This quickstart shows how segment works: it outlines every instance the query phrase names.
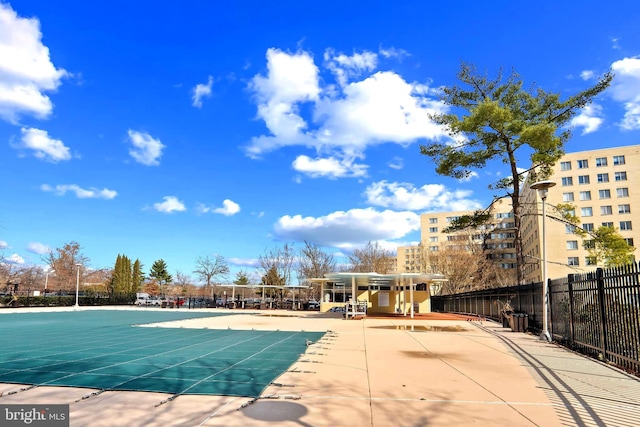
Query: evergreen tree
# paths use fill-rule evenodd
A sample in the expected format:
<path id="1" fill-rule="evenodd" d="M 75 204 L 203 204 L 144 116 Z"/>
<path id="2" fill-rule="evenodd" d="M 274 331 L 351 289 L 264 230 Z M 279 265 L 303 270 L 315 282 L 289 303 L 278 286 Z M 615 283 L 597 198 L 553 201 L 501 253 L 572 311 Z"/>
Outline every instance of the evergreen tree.
<path id="1" fill-rule="evenodd" d="M 132 268 L 130 259 L 124 255 L 119 254 L 116 259 L 115 265 L 113 271 L 111 282 L 110 290 L 112 294 L 127 294 L 134 293 L 135 289 L 133 285 L 132 274 Z"/>
<path id="2" fill-rule="evenodd" d="M 152 266 L 150 271 L 149 276 L 157 281 L 159 286 L 162 293 L 164 293 L 166 285 L 173 281 L 172 275 L 168 273 L 166 262 L 162 258 L 154 262 Z"/>
<path id="3" fill-rule="evenodd" d="M 608 87 L 614 75 L 606 73 L 595 85 L 563 100 L 559 94 L 532 87 L 526 90 L 519 75 L 514 72 L 505 79 L 501 72 L 494 80 L 479 74 L 471 64 L 463 64 L 457 76 L 462 84 L 443 88 L 442 102 L 451 108 L 449 113 L 434 115 L 432 119 L 447 130 L 453 140 L 420 145 L 420 153 L 434 159 L 438 174 L 459 179 L 469 177 L 474 169 L 481 169 L 494 162 L 501 162 L 507 165 L 509 174 L 488 187 L 503 192 L 511 198 L 514 220 L 515 245 L 517 260 L 517 279 L 519 284 L 523 284 L 525 266 L 521 230 L 522 207 L 520 201 L 520 191 L 524 176 L 529 172 L 531 181 L 548 177 L 554 164 L 564 153 L 563 147 L 571 135 L 571 120 L 599 94 Z M 460 226 L 470 226 L 473 222 L 468 216 L 461 221 Z M 533 167 L 527 170 L 532 162 Z"/>
<path id="4" fill-rule="evenodd" d="M 132 270 L 132 287 L 134 292 L 139 292 L 142 288 L 143 283 L 145 278 L 142 270 L 143 266 L 139 259 L 136 259 L 133 265 Z"/>

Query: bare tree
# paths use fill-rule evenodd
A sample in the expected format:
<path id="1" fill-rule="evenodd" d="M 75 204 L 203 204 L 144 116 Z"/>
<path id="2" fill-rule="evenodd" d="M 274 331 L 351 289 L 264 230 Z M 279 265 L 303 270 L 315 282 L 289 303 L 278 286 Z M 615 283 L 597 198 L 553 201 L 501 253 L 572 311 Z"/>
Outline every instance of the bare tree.
<path id="1" fill-rule="evenodd" d="M 229 269 L 228 264 L 224 256 L 220 255 L 210 256 L 208 255 L 203 257 L 199 257 L 196 261 L 196 269 L 192 272 L 197 275 L 199 279 L 205 283 L 206 290 L 211 292 L 212 295 L 215 290 L 215 284 L 212 282 L 218 277 L 226 277 L 229 273 Z"/>
<path id="2" fill-rule="evenodd" d="M 322 250 L 318 245 L 305 241 L 305 246 L 300 251 L 298 267 L 299 277 L 306 278 L 319 278 L 324 277 L 325 274 L 333 272 L 336 270 L 336 262 L 333 255 Z"/>
<path id="3" fill-rule="evenodd" d="M 55 276 L 49 278 L 54 280 L 49 286 L 51 289 L 68 290 L 74 290 L 76 286 L 76 276 L 78 273 L 78 268 L 80 268 L 80 277 L 83 281 L 89 261 L 87 257 L 82 254 L 80 244 L 74 241 L 66 244 L 62 247 L 49 252 L 46 256 L 45 260 L 51 269 L 55 270 Z"/>
<path id="4" fill-rule="evenodd" d="M 363 249 L 355 249 L 352 254 L 348 256 L 351 267 L 351 271 L 356 272 L 375 272 L 381 274 L 387 274 L 393 271 L 395 263 L 392 251 L 384 248 L 377 241 L 373 242 L 369 241 Z"/>
<path id="5" fill-rule="evenodd" d="M 487 258 L 487 253 L 483 251 L 480 244 L 470 244 L 462 246 L 441 245 L 437 251 L 424 251 L 421 262 L 423 271 L 444 275 L 448 280 L 442 287 L 442 294 L 452 294 L 480 289 L 492 288 L 513 285 L 516 281 L 515 269 L 506 269 L 496 265 L 495 260 Z"/>
<path id="6" fill-rule="evenodd" d="M 291 282 L 291 275 L 294 264 L 296 260 L 296 255 L 292 244 L 285 243 L 282 247 L 274 248 L 276 249 L 265 250 L 264 254 L 260 255 L 258 259 L 263 276 L 269 275 L 270 270 L 275 269 L 277 276 L 281 277 L 283 281 L 283 285 L 289 285 Z"/>
<path id="7" fill-rule="evenodd" d="M 173 293 L 182 296 L 186 296 L 191 289 L 192 285 L 193 285 L 193 281 L 191 277 L 179 271 L 176 271 L 175 278 L 173 282 Z"/>
<path id="8" fill-rule="evenodd" d="M 336 271 L 336 262 L 333 255 L 322 250 L 318 245 L 305 241 L 305 245 L 300 251 L 298 263 L 298 281 L 300 282 L 310 278 L 322 278 L 326 274 Z M 310 294 L 316 297 L 320 292 L 320 284 L 314 283 L 312 285 Z"/>

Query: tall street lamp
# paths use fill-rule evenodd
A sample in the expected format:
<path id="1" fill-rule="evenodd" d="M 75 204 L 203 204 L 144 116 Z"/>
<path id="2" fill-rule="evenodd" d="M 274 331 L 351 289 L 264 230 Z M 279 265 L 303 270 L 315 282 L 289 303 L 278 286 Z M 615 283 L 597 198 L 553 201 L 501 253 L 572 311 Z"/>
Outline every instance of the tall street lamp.
<path id="1" fill-rule="evenodd" d="M 546 241 L 546 200 L 548 193 L 548 189 L 556 185 L 556 183 L 552 181 L 547 180 L 537 182 L 531 185 L 530 188 L 536 190 L 542 201 L 542 255 L 543 291 L 543 330 L 540 336 L 540 338 L 550 342 L 552 339 L 549 332 L 548 321 L 549 304 L 548 279 Z"/>
<path id="2" fill-rule="evenodd" d="M 79 308 L 79 275 L 81 264 L 76 264 L 77 270 L 77 276 L 76 289 L 75 308 Z"/>
<path id="3" fill-rule="evenodd" d="M 48 288 L 48 277 L 50 273 L 54 271 L 53 269 L 49 270 L 48 268 L 45 273 L 46 274 L 45 278 L 44 293 L 46 295 Z"/>

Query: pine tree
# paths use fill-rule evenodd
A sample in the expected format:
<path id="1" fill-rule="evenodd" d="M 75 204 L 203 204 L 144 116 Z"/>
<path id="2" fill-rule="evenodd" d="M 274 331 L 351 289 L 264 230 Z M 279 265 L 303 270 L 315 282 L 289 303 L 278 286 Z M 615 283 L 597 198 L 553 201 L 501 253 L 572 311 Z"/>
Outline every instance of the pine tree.
<path id="1" fill-rule="evenodd" d="M 161 292 L 164 293 L 165 289 L 165 286 L 173 281 L 172 276 L 168 272 L 166 263 L 163 259 L 159 259 L 154 262 L 152 266 L 150 271 L 149 276 L 157 281 L 160 287 Z"/>
<path id="2" fill-rule="evenodd" d="M 145 278 L 142 270 L 143 266 L 139 259 L 136 259 L 133 265 L 132 272 L 132 286 L 133 292 L 139 292 L 142 288 L 143 283 Z"/>

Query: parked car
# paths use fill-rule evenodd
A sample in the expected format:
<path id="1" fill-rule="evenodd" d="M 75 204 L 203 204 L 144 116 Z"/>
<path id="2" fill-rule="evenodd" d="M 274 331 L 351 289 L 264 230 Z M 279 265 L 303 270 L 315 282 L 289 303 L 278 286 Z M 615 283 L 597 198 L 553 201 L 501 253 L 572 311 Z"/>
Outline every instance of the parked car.
<path id="1" fill-rule="evenodd" d="M 309 300 L 308 303 L 308 309 L 311 310 L 319 310 L 320 308 L 320 304 L 318 301 L 314 300 Z"/>

